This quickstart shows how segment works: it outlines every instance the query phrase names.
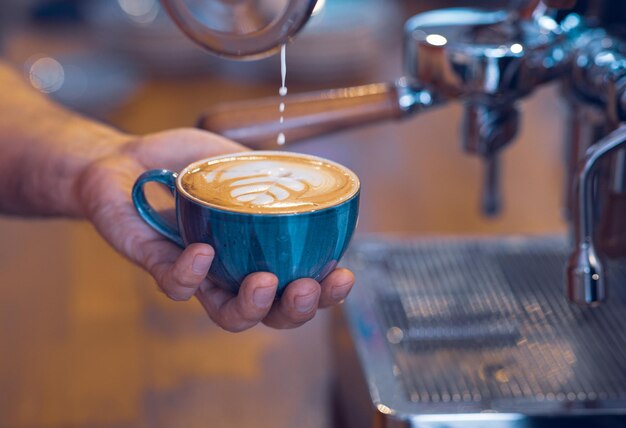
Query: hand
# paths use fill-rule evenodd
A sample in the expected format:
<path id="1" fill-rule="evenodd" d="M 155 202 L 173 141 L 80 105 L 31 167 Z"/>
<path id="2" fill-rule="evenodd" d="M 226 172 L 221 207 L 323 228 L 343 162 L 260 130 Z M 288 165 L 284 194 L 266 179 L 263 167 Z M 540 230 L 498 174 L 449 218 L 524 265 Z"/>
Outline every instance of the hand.
<path id="1" fill-rule="evenodd" d="M 346 269 L 336 269 L 320 284 L 312 279 L 299 279 L 288 285 L 280 301 L 274 301 L 278 280 L 273 274 L 265 272 L 254 273 L 245 278 L 236 296 L 210 283 L 206 277 L 214 255 L 212 247 L 206 244 L 193 244 L 182 250 L 145 224 L 137 214 L 131 199 L 131 190 L 136 179 L 145 169 L 164 168 L 178 171 L 194 161 L 212 156 L 245 150 L 242 146 L 210 133 L 191 129 L 180 129 L 128 140 L 113 153 L 91 164 L 81 175 L 75 188 L 84 214 L 95 226 L 98 231 L 117 251 L 149 272 L 154 278 L 163 292 L 175 300 L 187 300 L 195 296 L 213 321 L 226 330 L 236 332 L 248 329 L 260 322 L 275 328 L 292 328 L 302 325 L 313 317 L 318 309 L 339 303 L 347 296 L 354 282 L 354 275 Z"/>

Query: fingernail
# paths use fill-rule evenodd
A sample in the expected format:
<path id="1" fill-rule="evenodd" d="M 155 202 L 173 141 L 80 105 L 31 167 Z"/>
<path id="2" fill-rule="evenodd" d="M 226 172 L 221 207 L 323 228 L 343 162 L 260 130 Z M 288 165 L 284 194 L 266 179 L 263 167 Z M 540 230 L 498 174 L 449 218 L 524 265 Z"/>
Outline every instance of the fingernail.
<path id="1" fill-rule="evenodd" d="M 212 257 L 210 256 L 200 254 L 194 257 L 192 264 L 192 271 L 197 274 L 203 274 L 207 272 L 210 267 L 212 261 Z"/>
<path id="2" fill-rule="evenodd" d="M 345 299 L 350 290 L 352 286 L 352 282 L 344 285 L 332 288 L 331 295 L 332 299 L 336 301 Z"/>
<path id="3" fill-rule="evenodd" d="M 300 313 L 306 313 L 312 310 L 317 301 L 317 297 L 316 292 L 308 295 L 295 297 L 295 302 L 296 310 Z"/>
<path id="4" fill-rule="evenodd" d="M 253 296 L 253 301 L 255 305 L 259 308 L 265 308 L 269 306 L 272 302 L 274 298 L 275 294 L 275 289 L 272 287 L 264 287 L 258 289 L 254 291 Z"/>

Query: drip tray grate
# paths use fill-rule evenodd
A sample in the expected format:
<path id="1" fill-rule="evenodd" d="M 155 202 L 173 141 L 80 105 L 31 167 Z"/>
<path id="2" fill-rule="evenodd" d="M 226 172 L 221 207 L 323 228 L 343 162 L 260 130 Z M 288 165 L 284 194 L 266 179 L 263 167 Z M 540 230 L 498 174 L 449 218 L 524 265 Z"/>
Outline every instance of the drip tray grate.
<path id="1" fill-rule="evenodd" d="M 563 240 L 556 238 L 507 238 L 478 240 L 444 240 L 419 242 L 366 240 L 355 243 L 345 263 L 356 272 L 358 283 L 346 306 L 346 311 L 364 367 L 371 369 L 370 383 L 382 385 L 393 383 L 409 403 L 419 404 L 437 413 L 448 412 L 453 407 L 462 412 L 491 410 L 528 412 L 559 409 L 625 408 L 626 399 L 626 262 L 609 264 L 609 301 L 598 308 L 586 308 L 570 305 L 564 297 L 563 284 L 566 247 Z M 388 355 L 379 359 L 380 347 L 372 348 L 377 331 Z M 365 336 L 363 325 L 367 325 L 370 333 Z M 386 394 L 381 385 L 380 398 Z"/>

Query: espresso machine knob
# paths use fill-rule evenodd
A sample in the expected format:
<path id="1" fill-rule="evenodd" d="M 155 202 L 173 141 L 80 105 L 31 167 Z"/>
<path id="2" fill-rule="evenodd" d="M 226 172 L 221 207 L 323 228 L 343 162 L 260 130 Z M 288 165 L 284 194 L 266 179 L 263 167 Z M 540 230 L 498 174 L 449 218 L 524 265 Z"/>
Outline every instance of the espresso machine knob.
<path id="1" fill-rule="evenodd" d="M 311 15 L 316 4 L 316 0 L 161 0 L 163 6 L 177 26 L 192 40 L 202 47 L 220 56 L 238 59 L 255 59 L 273 54 L 302 28 Z"/>

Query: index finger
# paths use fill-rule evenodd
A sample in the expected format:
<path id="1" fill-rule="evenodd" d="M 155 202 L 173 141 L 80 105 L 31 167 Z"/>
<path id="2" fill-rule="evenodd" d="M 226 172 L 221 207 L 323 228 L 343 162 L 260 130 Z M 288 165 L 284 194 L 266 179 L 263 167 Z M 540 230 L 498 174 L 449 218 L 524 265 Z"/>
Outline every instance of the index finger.
<path id="1" fill-rule="evenodd" d="M 225 330 L 232 332 L 239 332 L 253 327 L 266 317 L 273 304 L 278 284 L 278 280 L 275 275 L 265 272 L 257 272 L 247 276 L 242 283 L 237 296 L 213 285 L 202 287 L 196 292 L 196 296 L 212 320 Z"/>
<path id="2" fill-rule="evenodd" d="M 164 242 L 160 244 L 152 244 L 150 251 L 154 253 L 153 260 L 147 262 L 147 269 L 156 280 L 162 290 L 172 299 L 177 301 L 190 299 L 194 295 L 198 288 L 206 282 L 206 277 L 214 256 L 214 251 L 209 245 L 197 243 L 190 245 L 181 253 L 179 248 L 171 249 L 171 243 Z"/>
<path id="3" fill-rule="evenodd" d="M 179 170 L 191 163 L 198 160 L 219 155 L 244 151 L 249 149 L 224 137 L 204 131 L 186 128 L 160 132 L 143 137 L 128 145 L 126 149 L 144 168 L 167 168 Z"/>

